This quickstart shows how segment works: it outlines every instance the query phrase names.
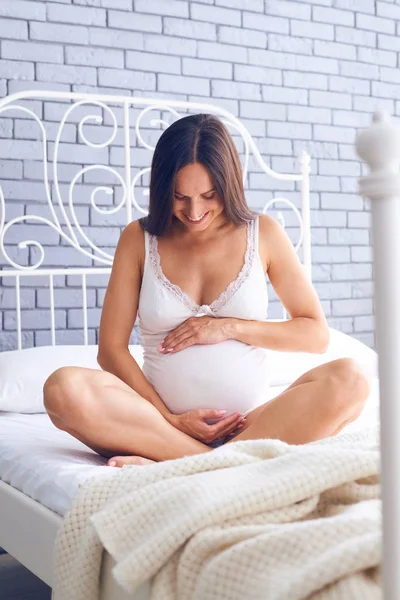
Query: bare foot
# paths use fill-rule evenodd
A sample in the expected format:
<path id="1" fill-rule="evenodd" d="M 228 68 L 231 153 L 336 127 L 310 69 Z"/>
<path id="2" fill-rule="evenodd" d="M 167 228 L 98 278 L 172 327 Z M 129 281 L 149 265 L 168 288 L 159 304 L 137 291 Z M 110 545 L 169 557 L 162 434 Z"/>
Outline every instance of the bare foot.
<path id="1" fill-rule="evenodd" d="M 156 461 L 139 456 L 115 456 L 111 458 L 107 461 L 107 466 L 121 467 L 124 465 L 145 465 L 150 464 Z"/>

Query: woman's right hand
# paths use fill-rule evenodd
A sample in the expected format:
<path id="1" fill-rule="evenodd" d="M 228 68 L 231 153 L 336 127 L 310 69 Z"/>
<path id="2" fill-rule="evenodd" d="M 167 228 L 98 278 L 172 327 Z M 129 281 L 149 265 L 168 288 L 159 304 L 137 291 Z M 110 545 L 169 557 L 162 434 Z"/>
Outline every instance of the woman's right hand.
<path id="1" fill-rule="evenodd" d="M 169 415 L 168 420 L 173 426 L 194 438 L 202 442 L 207 444 L 237 430 L 245 420 L 241 413 L 235 412 L 225 417 L 221 416 L 225 411 L 221 411 L 210 409 L 194 409 L 183 413 Z M 215 423 L 209 424 L 204 421 L 207 420 L 216 420 Z"/>

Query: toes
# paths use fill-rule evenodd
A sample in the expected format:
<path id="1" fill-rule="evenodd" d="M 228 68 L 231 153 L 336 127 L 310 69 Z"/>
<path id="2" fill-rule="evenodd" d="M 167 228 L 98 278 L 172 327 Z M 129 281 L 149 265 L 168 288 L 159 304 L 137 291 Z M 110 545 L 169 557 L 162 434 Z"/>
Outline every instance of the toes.
<path id="1" fill-rule="evenodd" d="M 144 465 L 153 463 L 155 461 L 139 456 L 116 456 L 109 459 L 106 466 L 121 467 L 124 465 Z"/>

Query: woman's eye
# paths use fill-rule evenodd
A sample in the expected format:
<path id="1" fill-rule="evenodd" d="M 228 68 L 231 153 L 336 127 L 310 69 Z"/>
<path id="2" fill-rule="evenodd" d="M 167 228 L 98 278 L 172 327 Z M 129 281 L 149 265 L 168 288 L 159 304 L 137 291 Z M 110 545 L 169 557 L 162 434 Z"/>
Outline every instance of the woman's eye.
<path id="1" fill-rule="evenodd" d="M 207 196 L 203 196 L 204 199 L 209 200 L 213 199 L 215 197 L 215 193 L 211 194 L 213 195 Z M 179 201 L 185 201 L 186 199 L 186 197 L 183 197 L 175 196 L 175 199 Z"/>

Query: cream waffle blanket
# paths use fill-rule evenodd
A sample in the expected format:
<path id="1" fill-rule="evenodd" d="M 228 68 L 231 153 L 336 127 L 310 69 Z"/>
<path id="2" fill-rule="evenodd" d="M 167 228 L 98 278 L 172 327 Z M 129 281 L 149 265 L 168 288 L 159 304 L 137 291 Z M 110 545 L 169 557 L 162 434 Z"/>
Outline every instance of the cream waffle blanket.
<path id="1" fill-rule="evenodd" d="M 259 440 L 231 443 L 205 454 L 144 466 L 129 466 L 111 470 L 105 477 L 91 479 L 81 487 L 57 537 L 55 551 L 53 600 L 93 600 L 98 598 L 98 583 L 103 547 L 111 554 L 117 563 L 113 572 L 120 584 L 132 594 L 146 579 L 152 582 L 151 600 L 280 600 L 374 600 L 382 597 L 380 581 L 381 544 L 381 509 L 379 479 L 379 429 L 375 427 L 360 432 L 349 433 L 304 445 L 292 446 L 277 440 Z"/>

